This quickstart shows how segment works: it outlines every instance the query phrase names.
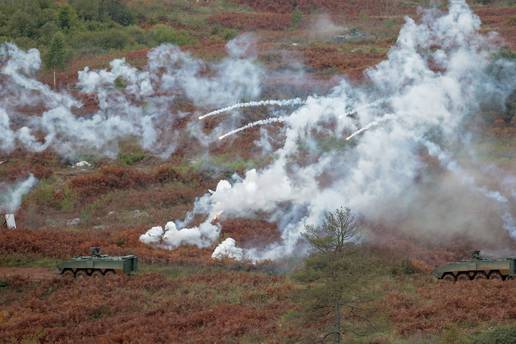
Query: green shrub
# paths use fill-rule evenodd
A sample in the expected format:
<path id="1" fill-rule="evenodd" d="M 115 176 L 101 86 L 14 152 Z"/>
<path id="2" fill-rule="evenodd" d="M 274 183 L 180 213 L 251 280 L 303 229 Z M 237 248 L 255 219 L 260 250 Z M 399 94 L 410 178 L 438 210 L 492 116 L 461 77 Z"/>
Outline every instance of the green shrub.
<path id="1" fill-rule="evenodd" d="M 82 52 L 92 53 L 109 51 L 110 50 L 121 50 L 126 48 L 135 43 L 130 36 L 124 31 L 120 29 L 111 29 L 111 30 L 96 32 L 78 32 L 74 34 L 71 43 L 73 48 Z"/>
<path id="2" fill-rule="evenodd" d="M 236 29 L 228 28 L 217 25 L 212 28 L 211 33 L 212 35 L 220 37 L 226 41 L 228 41 L 234 38 L 238 35 L 238 31 Z"/>
<path id="3" fill-rule="evenodd" d="M 76 202 L 76 195 L 70 188 L 66 187 L 60 189 L 56 188 L 57 181 L 42 180 L 35 189 L 28 197 L 28 202 L 35 204 L 39 208 L 50 208 L 61 211 L 67 212 L 74 209 Z"/>
<path id="4" fill-rule="evenodd" d="M 27 37 L 18 37 L 14 39 L 10 39 L 7 41 L 13 42 L 19 47 L 25 49 L 27 49 L 32 48 L 36 46 L 36 42 L 33 40 Z"/>
<path id="5" fill-rule="evenodd" d="M 146 31 L 141 28 L 137 26 L 127 26 L 124 31 L 138 44 L 143 45 L 147 44 L 148 39 L 146 35 Z"/>
<path id="6" fill-rule="evenodd" d="M 513 51 L 509 48 L 503 47 L 505 48 L 500 49 L 496 55 L 495 54 L 495 58 L 499 58 L 512 60 L 516 60 L 516 51 Z"/>
<path id="7" fill-rule="evenodd" d="M 36 24 L 30 14 L 20 10 L 17 10 L 14 14 L 9 20 L 7 24 L 7 30 L 9 34 L 15 37 L 25 37 L 34 38 L 37 32 L 37 28 Z"/>
<path id="8" fill-rule="evenodd" d="M 475 344 L 512 344 L 516 343 L 516 326 L 502 326 L 494 328 L 475 336 L 472 343 Z"/>
<path id="9" fill-rule="evenodd" d="M 297 28 L 299 27 L 301 23 L 303 18 L 303 14 L 300 10 L 296 8 L 292 13 L 291 16 L 291 24 L 293 28 Z"/>
<path id="10" fill-rule="evenodd" d="M 130 11 L 126 5 L 117 0 L 72 0 L 71 3 L 80 18 L 86 21 L 109 21 L 111 20 L 119 24 L 126 26 L 132 24 L 134 20 L 133 14 Z"/>
<path id="11" fill-rule="evenodd" d="M 165 43 L 170 43 L 174 44 L 179 45 L 193 44 L 195 41 L 187 32 L 176 30 L 163 24 L 159 24 L 154 26 L 150 32 L 150 37 L 153 43 L 157 45 Z"/>
<path id="12" fill-rule="evenodd" d="M 119 155 L 119 159 L 124 165 L 129 166 L 133 165 L 145 159 L 145 154 L 142 150 L 138 152 L 128 153 L 122 153 Z"/>

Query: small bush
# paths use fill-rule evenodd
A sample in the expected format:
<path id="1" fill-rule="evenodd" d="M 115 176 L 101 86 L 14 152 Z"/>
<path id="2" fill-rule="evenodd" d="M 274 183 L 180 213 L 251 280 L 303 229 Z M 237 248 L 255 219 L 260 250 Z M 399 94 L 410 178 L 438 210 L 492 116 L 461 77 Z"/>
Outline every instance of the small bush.
<path id="1" fill-rule="evenodd" d="M 183 45 L 192 44 L 196 41 L 186 32 L 177 30 L 162 24 L 157 24 L 159 25 L 154 26 L 150 32 L 150 39 L 157 45 L 165 43 L 170 43 L 178 45 Z"/>
<path id="2" fill-rule="evenodd" d="M 475 339 L 473 340 L 473 344 L 503 344 L 516 343 L 516 326 L 507 326 L 505 327 L 498 327 L 484 332 L 479 335 L 475 336 Z"/>
<path id="3" fill-rule="evenodd" d="M 292 13 L 291 22 L 293 28 L 298 28 L 300 25 L 303 18 L 303 14 L 299 9 L 295 9 Z"/>
<path id="4" fill-rule="evenodd" d="M 70 42 L 73 48 L 83 52 L 92 53 L 103 52 L 114 49 L 119 50 L 126 48 L 134 43 L 134 40 L 124 31 L 120 29 L 111 29 L 111 30 L 96 32 L 79 32 L 74 34 Z"/>

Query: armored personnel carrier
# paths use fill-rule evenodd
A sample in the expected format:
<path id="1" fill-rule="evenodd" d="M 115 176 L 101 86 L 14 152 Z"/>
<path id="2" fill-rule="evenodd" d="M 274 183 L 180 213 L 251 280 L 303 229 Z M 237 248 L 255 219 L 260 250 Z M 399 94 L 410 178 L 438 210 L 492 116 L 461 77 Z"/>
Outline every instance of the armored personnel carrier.
<path id="1" fill-rule="evenodd" d="M 437 278 L 449 281 L 458 281 L 484 279 L 509 280 L 516 276 L 516 257 L 512 257 L 496 259 L 487 258 L 480 256 L 480 251 L 474 251 L 472 255 L 472 259 L 463 261 L 449 263 L 439 267 L 432 272 Z"/>
<path id="2" fill-rule="evenodd" d="M 89 256 L 78 256 L 63 262 L 57 266 L 60 273 L 63 277 L 73 278 L 88 277 L 86 276 L 98 277 L 107 275 L 124 274 L 130 275 L 135 273 L 138 269 L 138 257 L 133 255 L 121 256 L 110 256 L 100 254 L 100 247 L 93 247 L 90 249 L 91 255 Z"/>

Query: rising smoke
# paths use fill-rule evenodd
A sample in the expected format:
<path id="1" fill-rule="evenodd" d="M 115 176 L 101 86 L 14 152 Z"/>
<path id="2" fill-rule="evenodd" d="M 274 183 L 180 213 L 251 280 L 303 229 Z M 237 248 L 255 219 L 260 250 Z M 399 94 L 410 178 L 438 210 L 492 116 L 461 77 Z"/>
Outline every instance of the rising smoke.
<path id="1" fill-rule="evenodd" d="M 47 85 L 37 80 L 36 76 L 41 67 L 40 52 L 34 48 L 24 52 L 13 44 L 1 44 L 0 50 L 0 153 L 11 154 L 17 147 L 33 152 L 52 150 L 66 159 L 76 162 L 83 154 L 96 154 L 113 158 L 118 154 L 120 140 L 135 137 L 143 149 L 167 159 L 176 149 L 180 134 L 174 128 L 175 121 L 189 115 L 176 109 L 177 99 L 186 98 L 199 107 L 223 106 L 240 101 L 242 98 L 253 99 L 260 95 L 263 71 L 252 51 L 255 38 L 251 35 L 242 35 L 227 44 L 228 56 L 218 63 L 208 64 L 171 45 L 161 45 L 148 53 L 148 64 L 141 70 L 130 65 L 123 59 L 112 60 L 108 69 L 94 70 L 87 68 L 79 72 L 76 87 L 78 95 L 73 96 L 66 91 L 53 90 Z M 22 193 L 29 192 L 25 187 L 34 183 L 28 183 L 15 186 L 3 185 L 2 200 L 10 211 L 15 211 Z M 78 117 L 77 112 L 86 107 L 82 103 L 93 96 L 98 104 L 94 110 Z M 209 141 L 211 137 L 204 137 L 205 141 Z"/>
<path id="2" fill-rule="evenodd" d="M 0 183 L 0 213 L 14 213 L 20 206 L 22 202 L 23 197 L 37 184 L 37 180 L 32 174 L 26 180 L 18 182 L 13 185 L 5 183 Z"/>
<path id="3" fill-rule="evenodd" d="M 163 247 L 177 248 L 184 227 L 188 227 L 188 236 L 200 238 L 187 243 L 203 247 L 222 230 L 215 218 L 250 217 L 265 213 L 269 214 L 269 220 L 277 223 L 281 233 L 281 241 L 262 249 L 248 248 L 242 251 L 235 242 L 227 240 L 214 250 L 214 258 L 247 256 L 251 260 L 275 259 L 298 251 L 305 224 L 319 224 L 325 212 L 343 205 L 349 207 L 369 221 L 392 221 L 401 214 L 417 219 L 421 213 L 439 219 L 444 211 L 449 217 L 451 209 L 425 208 L 414 209 L 412 201 L 423 199 L 418 181 L 428 168 L 428 163 L 421 158 L 424 153 L 437 160 L 462 185 L 453 187 L 454 195 L 471 195 L 490 203 L 500 218 L 498 225 L 515 238 L 512 196 L 479 185 L 449 156 L 454 147 L 469 144 L 465 130 L 466 124 L 487 104 L 502 105 L 516 86 L 516 67 L 513 62 L 493 58 L 496 48 L 492 34 L 480 34 L 480 21 L 463 0 L 450 0 L 447 14 L 435 9 L 424 12 L 419 22 L 407 17 L 394 48 L 389 51 L 387 59 L 366 71 L 367 83 L 358 87 L 344 80 L 326 96 L 308 97 L 304 104 L 283 119 L 284 144 L 274 152 L 274 161 L 262 170 L 249 170 L 241 180 L 220 182 L 216 191 L 202 196 L 184 221 L 177 221 L 176 226 L 153 239 Z M 451 221 L 448 225 L 439 222 L 441 233 L 465 231 L 469 228 L 486 224 L 475 220 L 485 215 L 474 211 L 482 207 L 456 200 L 461 205 L 453 216 L 463 221 Z M 332 137 L 341 143 L 338 149 L 324 149 L 319 143 L 321 137 Z M 191 226 L 193 214 L 207 214 L 206 221 L 199 226 Z M 207 226 L 211 226 L 213 233 L 206 233 Z M 414 214 L 403 213 L 410 209 Z M 141 237 L 144 241 L 149 232 Z"/>

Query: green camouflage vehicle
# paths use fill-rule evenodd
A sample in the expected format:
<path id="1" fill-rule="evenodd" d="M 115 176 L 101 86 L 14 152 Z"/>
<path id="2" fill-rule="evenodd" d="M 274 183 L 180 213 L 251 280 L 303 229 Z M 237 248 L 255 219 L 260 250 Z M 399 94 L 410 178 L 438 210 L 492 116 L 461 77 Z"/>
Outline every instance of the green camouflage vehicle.
<path id="1" fill-rule="evenodd" d="M 101 255 L 99 246 L 90 248 L 91 256 L 78 256 L 63 262 L 57 266 L 60 273 L 63 277 L 74 278 L 84 277 L 88 276 L 97 277 L 108 275 L 122 274 L 123 273 L 128 275 L 133 274 L 138 270 L 138 257 L 133 255 L 121 256 L 115 256 Z"/>
<path id="2" fill-rule="evenodd" d="M 512 257 L 496 259 L 491 259 L 480 256 L 480 251 L 474 251 L 472 255 L 472 259 L 458 262 L 449 263 L 439 267 L 431 273 L 439 279 L 450 281 L 458 281 L 484 279 L 509 280 L 516 276 L 516 257 Z"/>

